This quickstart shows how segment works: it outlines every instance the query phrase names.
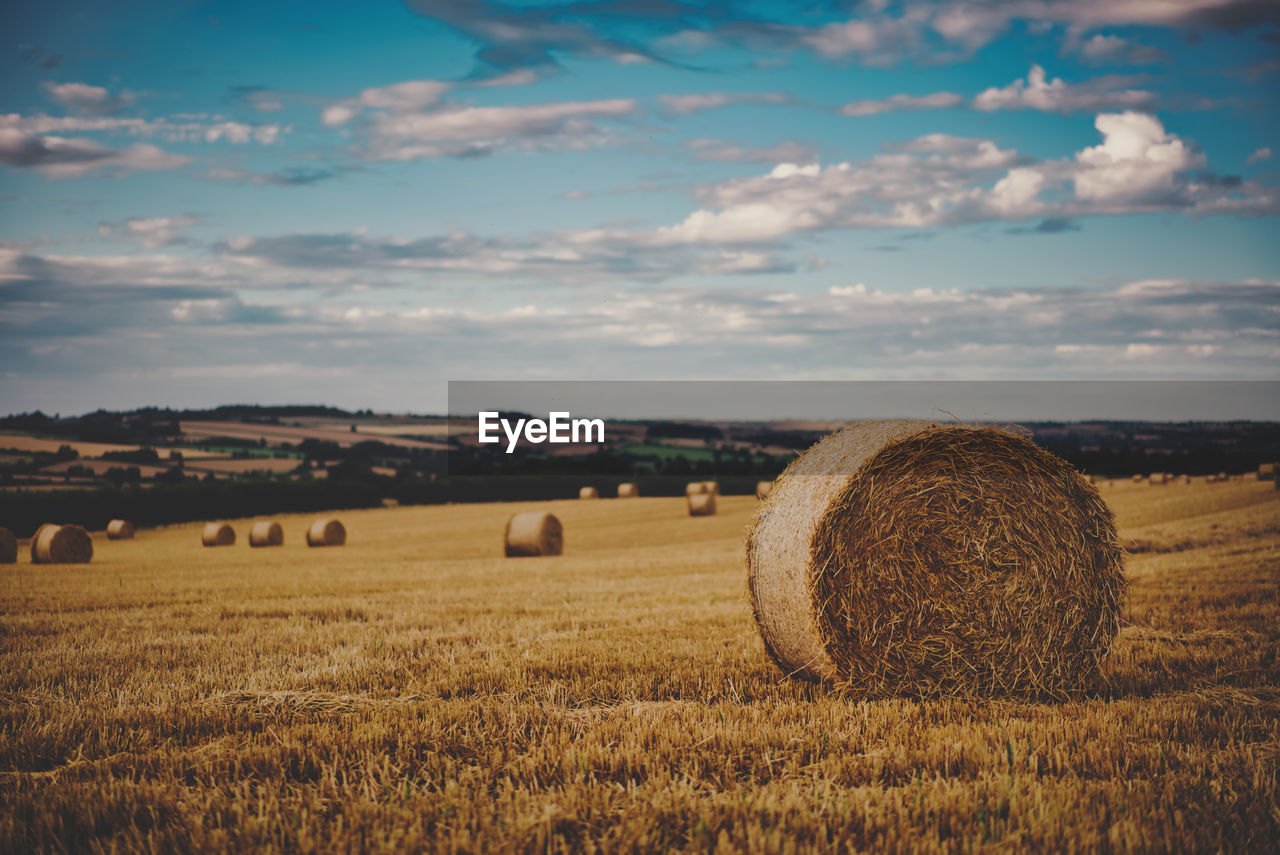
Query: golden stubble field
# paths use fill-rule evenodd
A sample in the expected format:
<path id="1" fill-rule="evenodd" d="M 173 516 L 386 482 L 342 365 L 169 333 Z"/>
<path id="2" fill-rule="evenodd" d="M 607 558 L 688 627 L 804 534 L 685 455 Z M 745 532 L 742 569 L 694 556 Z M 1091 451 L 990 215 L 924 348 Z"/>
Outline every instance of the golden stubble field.
<path id="1" fill-rule="evenodd" d="M 1132 584 L 1124 627 L 1097 691 L 1070 703 L 944 698 L 861 701 L 833 689 L 785 680 L 766 657 L 744 600 L 743 534 L 756 500 L 725 496 L 715 518 L 688 518 L 681 498 L 432 507 L 342 513 L 350 538 L 343 549 L 307 549 L 302 543 L 309 516 L 283 516 L 285 547 L 251 551 L 242 519 L 234 548 L 200 549 L 197 524 L 140 532 L 136 541 L 113 543 L 96 534 L 93 565 L 47 567 L 24 563 L 0 568 L 0 849 L 7 851 L 606 851 L 1080 851 L 1271 851 L 1280 833 L 1280 644 L 1280 494 L 1268 483 L 1103 486 L 1123 529 Z M 567 552 L 560 558 L 503 559 L 500 533 L 511 512 L 547 506 L 565 523 Z"/>

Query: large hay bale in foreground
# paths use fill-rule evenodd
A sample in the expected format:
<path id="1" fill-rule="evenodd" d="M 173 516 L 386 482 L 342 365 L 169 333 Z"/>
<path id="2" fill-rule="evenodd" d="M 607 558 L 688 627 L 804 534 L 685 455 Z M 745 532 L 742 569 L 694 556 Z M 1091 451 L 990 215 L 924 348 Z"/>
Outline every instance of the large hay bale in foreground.
<path id="1" fill-rule="evenodd" d="M 82 527 L 74 525 L 45 525 L 40 528 L 32 547 L 34 564 L 63 564 L 86 563 L 91 560 L 93 553 L 92 538 Z"/>
<path id="2" fill-rule="evenodd" d="M 279 546 L 283 544 L 284 538 L 283 530 L 278 522 L 266 520 L 255 523 L 250 530 L 249 545 L 255 548 Z"/>
<path id="3" fill-rule="evenodd" d="M 774 482 L 772 481 L 759 481 L 756 486 L 756 495 L 758 499 L 765 499 L 772 493 Z"/>
<path id="4" fill-rule="evenodd" d="M 716 494 L 708 492 L 691 495 L 687 496 L 688 508 L 689 515 L 694 517 L 715 515 L 716 511 Z"/>
<path id="5" fill-rule="evenodd" d="M 0 528 L 0 564 L 9 564 L 16 563 L 17 559 L 18 547 L 17 539 L 11 530 L 4 528 Z"/>
<path id="6" fill-rule="evenodd" d="M 205 525 L 202 534 L 202 544 L 206 547 L 229 546 L 235 544 L 236 536 L 233 526 L 223 523 L 210 522 Z"/>
<path id="7" fill-rule="evenodd" d="M 130 521 L 117 519 L 110 522 L 106 530 L 107 537 L 111 540 L 115 540 L 130 539 L 134 537 L 135 531 L 135 527 Z"/>
<path id="8" fill-rule="evenodd" d="M 549 513 L 533 511 L 515 514 L 508 520 L 504 533 L 504 552 L 507 557 L 553 556 L 563 554 L 563 528 L 558 518 Z"/>
<path id="9" fill-rule="evenodd" d="M 639 496 L 639 490 L 635 483 L 626 482 L 618 484 L 617 493 L 618 498 L 633 498 Z"/>
<path id="10" fill-rule="evenodd" d="M 1089 682 L 1115 635 L 1126 584 L 1113 516 L 1093 486 L 1067 464 L 1021 437 L 993 429 L 919 422 L 875 422 L 856 425 L 822 440 L 790 465 L 756 515 L 747 539 L 748 583 L 754 614 L 769 654 L 788 675 L 836 681 L 864 694 L 1009 693 L 1057 696 Z"/>
<path id="11" fill-rule="evenodd" d="M 598 499 L 598 491 L 595 487 L 585 486 L 579 490 L 579 499 L 583 500 L 592 499 Z"/>
<path id="12" fill-rule="evenodd" d="M 344 525 L 336 519 L 317 519 L 308 530 L 306 536 L 306 542 L 309 547 L 316 547 L 339 546 L 345 545 L 346 533 Z"/>

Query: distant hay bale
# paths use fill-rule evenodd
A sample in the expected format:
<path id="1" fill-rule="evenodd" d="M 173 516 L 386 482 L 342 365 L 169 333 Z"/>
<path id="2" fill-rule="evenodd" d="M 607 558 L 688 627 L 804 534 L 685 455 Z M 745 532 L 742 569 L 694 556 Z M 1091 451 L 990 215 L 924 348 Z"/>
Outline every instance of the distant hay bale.
<path id="1" fill-rule="evenodd" d="M 1229 478 L 1228 474 L 1224 471 L 1220 471 L 1217 476 L 1217 480 L 1220 482 L 1228 482 Z"/>
<path id="2" fill-rule="evenodd" d="M 41 536 L 47 528 L 57 528 L 56 524 L 45 523 L 40 526 L 33 535 L 30 544 L 30 555 L 33 563 L 39 563 L 36 556 L 36 546 Z"/>
<path id="3" fill-rule="evenodd" d="M 707 482 L 689 482 L 686 486 L 686 495 L 689 496 L 703 494 L 707 492 Z"/>
<path id="4" fill-rule="evenodd" d="M 135 526 L 130 522 L 126 520 L 117 519 L 111 521 L 106 530 L 107 537 L 111 540 L 115 540 L 130 539 L 134 537 L 135 531 Z"/>
<path id="5" fill-rule="evenodd" d="M 1192 483 L 1192 478 L 1190 474 L 1184 474 L 1180 477 L 1179 481 L 1181 484 L 1188 485 Z"/>
<path id="6" fill-rule="evenodd" d="M 1132 477 L 1132 481 L 1136 483 L 1145 480 L 1144 476 L 1140 474 L 1134 474 Z"/>
<path id="7" fill-rule="evenodd" d="M 254 523 L 251 529 L 249 539 L 250 548 L 282 546 L 284 539 L 283 529 L 278 522 L 267 520 Z"/>
<path id="8" fill-rule="evenodd" d="M 14 534 L 6 528 L 0 528 L 0 564 L 11 564 L 17 562 L 18 547 L 17 540 Z"/>
<path id="9" fill-rule="evenodd" d="M 205 525 L 202 535 L 202 544 L 207 547 L 229 546 L 234 544 L 236 539 L 235 531 L 230 524 L 211 522 Z"/>
<path id="10" fill-rule="evenodd" d="M 719 495 L 720 489 L 717 481 L 703 481 L 704 488 L 703 492 L 713 495 Z"/>
<path id="11" fill-rule="evenodd" d="M 688 508 L 689 515 L 694 517 L 715 515 L 716 511 L 716 493 L 707 492 L 687 496 Z"/>
<path id="12" fill-rule="evenodd" d="M 74 525 L 42 525 L 33 543 L 33 563 L 44 564 L 59 564 L 88 563 L 92 557 L 93 549 L 91 536 L 81 527 Z"/>
<path id="13" fill-rule="evenodd" d="M 1150 473 L 1148 481 L 1150 485 L 1157 486 L 1161 486 L 1166 485 L 1169 481 L 1169 477 L 1167 473 L 1160 472 Z"/>
<path id="14" fill-rule="evenodd" d="M 579 490 L 579 500 L 598 499 L 598 491 L 595 487 L 585 486 Z"/>
<path id="15" fill-rule="evenodd" d="M 1061 695 L 1090 681 L 1116 635 L 1126 583 L 1113 515 L 1095 489 L 1070 466 L 1024 438 L 990 428 L 894 421 L 858 424 L 818 442 L 788 467 L 758 511 L 747 538 L 748 586 L 754 614 L 768 653 L 787 675 L 837 682 L 869 696 L 896 692 Z"/>
<path id="16" fill-rule="evenodd" d="M 617 493 L 618 498 L 634 498 L 640 495 L 637 485 L 634 483 L 626 482 L 618 484 Z"/>
<path id="17" fill-rule="evenodd" d="M 504 552 L 506 557 L 556 556 L 563 553 L 563 528 L 558 518 L 549 513 L 533 511 L 515 514 L 508 520 L 504 533 Z"/>
<path id="18" fill-rule="evenodd" d="M 308 530 L 306 536 L 306 542 L 309 547 L 316 547 L 339 546 L 345 545 L 346 537 L 346 531 L 344 525 L 336 519 L 326 519 L 322 518 L 315 521 Z"/>
<path id="19" fill-rule="evenodd" d="M 1275 480 L 1277 476 L 1277 469 L 1280 465 L 1276 463 L 1265 463 L 1259 465 L 1257 476 L 1258 480 Z"/>
<path id="20" fill-rule="evenodd" d="M 774 483 L 773 481 L 758 481 L 756 487 L 756 495 L 758 499 L 765 499 L 770 495 L 773 489 Z"/>

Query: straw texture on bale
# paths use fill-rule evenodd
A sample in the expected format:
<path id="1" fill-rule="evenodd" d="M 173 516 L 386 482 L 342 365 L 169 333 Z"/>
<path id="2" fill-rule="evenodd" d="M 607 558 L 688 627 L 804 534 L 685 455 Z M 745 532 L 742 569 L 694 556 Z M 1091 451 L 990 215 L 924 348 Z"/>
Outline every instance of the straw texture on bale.
<path id="1" fill-rule="evenodd" d="M 563 554 L 563 528 L 557 517 L 549 513 L 533 511 L 515 514 L 508 520 L 504 533 L 504 552 L 507 557 L 553 556 Z"/>
<path id="2" fill-rule="evenodd" d="M 579 490 L 579 499 L 598 499 L 598 491 L 595 487 L 585 486 Z"/>
<path id="3" fill-rule="evenodd" d="M 703 492 L 715 495 L 719 495 L 719 485 L 717 481 L 703 481 L 704 488 Z"/>
<path id="4" fill-rule="evenodd" d="M 686 495 L 690 496 L 702 494 L 708 492 L 707 487 L 707 482 L 689 482 L 686 486 Z"/>
<path id="5" fill-rule="evenodd" d="M 130 521 L 117 519 L 110 522 L 106 530 L 107 537 L 111 540 L 132 539 L 135 533 L 135 527 Z"/>
<path id="6" fill-rule="evenodd" d="M 82 527 L 74 525 L 45 525 L 40 528 L 37 538 L 33 542 L 33 563 L 44 564 L 63 564 L 86 563 L 91 560 L 93 553 L 92 539 Z"/>
<path id="7" fill-rule="evenodd" d="M 1068 465 L 1021 437 L 988 428 L 918 422 L 869 422 L 825 438 L 790 465 L 756 515 L 747 539 L 748 588 L 756 620 L 771 658 L 789 675 L 837 682 L 865 695 L 946 693 L 1062 695 L 1090 683 L 1115 636 L 1126 582 L 1113 516 L 1095 488 Z"/>
<path id="8" fill-rule="evenodd" d="M 690 516 L 708 516 L 716 514 L 716 494 L 708 492 L 691 495 L 687 496 L 688 510 Z"/>
<path id="9" fill-rule="evenodd" d="M 234 529 L 230 524 L 210 522 L 205 525 L 202 535 L 202 544 L 206 547 L 229 546 L 235 544 L 236 536 Z"/>
<path id="10" fill-rule="evenodd" d="M 282 545 L 284 540 L 283 530 L 279 523 L 274 521 L 259 521 L 252 526 L 249 538 L 249 546 L 254 547 L 270 547 Z"/>
<path id="11" fill-rule="evenodd" d="M 5 528 L 0 528 L 0 564 L 9 564 L 16 563 L 17 559 L 18 547 L 17 540 L 13 532 Z"/>
<path id="12" fill-rule="evenodd" d="M 773 481 L 759 481 L 756 486 L 756 494 L 758 499 L 765 499 L 770 495 L 773 489 L 774 483 Z"/>
<path id="13" fill-rule="evenodd" d="M 40 526 L 33 535 L 30 544 L 30 555 L 33 563 L 39 563 L 36 554 L 36 546 L 45 530 L 51 528 L 57 528 L 56 524 L 45 523 Z"/>
<path id="14" fill-rule="evenodd" d="M 618 484 L 617 494 L 618 498 L 631 498 L 639 496 L 639 490 L 635 483 L 626 482 Z"/>
<path id="15" fill-rule="evenodd" d="M 336 519 L 317 519 L 308 530 L 306 536 L 306 542 L 309 547 L 345 546 L 346 532 L 344 525 Z"/>

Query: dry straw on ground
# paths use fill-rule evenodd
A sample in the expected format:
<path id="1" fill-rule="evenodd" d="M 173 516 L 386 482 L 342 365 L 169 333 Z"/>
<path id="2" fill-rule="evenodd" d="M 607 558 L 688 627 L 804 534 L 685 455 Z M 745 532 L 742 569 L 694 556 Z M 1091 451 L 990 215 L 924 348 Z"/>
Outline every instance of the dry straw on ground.
<path id="1" fill-rule="evenodd" d="M 33 563 L 44 564 L 61 564 L 86 563 L 91 560 L 93 553 L 92 539 L 82 527 L 74 525 L 46 525 L 41 526 L 32 545 Z"/>
<path id="2" fill-rule="evenodd" d="M 107 539 L 113 540 L 132 539 L 135 533 L 135 527 L 130 521 L 117 519 L 111 521 L 106 530 Z"/>
<path id="3" fill-rule="evenodd" d="M 598 499 L 598 491 L 595 487 L 585 486 L 579 490 L 579 499 Z"/>
<path id="4" fill-rule="evenodd" d="M 770 655 L 788 675 L 837 681 L 862 694 L 953 693 L 1060 695 L 1090 681 L 1116 633 L 1126 581 L 1113 516 L 1093 486 L 1066 464 L 1023 438 L 993 429 L 922 422 L 874 422 L 857 425 L 823 440 L 791 464 L 757 514 L 747 540 L 749 590 L 756 619 Z"/>
<path id="5" fill-rule="evenodd" d="M 563 554 L 563 528 L 558 518 L 549 513 L 535 511 L 515 514 L 508 520 L 504 533 L 504 552 L 507 557 L 553 556 Z"/>
<path id="6" fill-rule="evenodd" d="M 202 534 L 202 544 L 207 547 L 228 546 L 235 544 L 236 535 L 234 529 L 230 524 L 210 522 L 205 525 Z"/>
<path id="7" fill-rule="evenodd" d="M 5 528 L 0 528 L 0 564 L 9 564 L 16 563 L 18 549 L 16 537 L 11 531 Z"/>
<path id="8" fill-rule="evenodd" d="M 252 547 L 270 547 L 282 545 L 284 540 L 283 530 L 279 523 L 274 521 L 264 520 L 254 524 L 251 529 L 248 544 Z"/>
<path id="9" fill-rule="evenodd" d="M 306 544 L 311 547 L 340 546 L 345 545 L 346 539 L 346 532 L 345 527 L 338 519 L 322 518 L 315 521 L 308 530 L 306 536 Z"/>
<path id="10" fill-rule="evenodd" d="M 772 481 L 759 481 L 756 486 L 756 496 L 760 499 L 765 499 L 772 493 L 774 482 Z"/>
<path id="11" fill-rule="evenodd" d="M 690 516 L 710 516 L 716 514 L 716 494 L 708 492 L 706 493 L 700 493 L 687 496 L 688 506 L 688 511 Z"/>
<path id="12" fill-rule="evenodd" d="M 639 490 L 635 483 L 626 482 L 618 484 L 617 493 L 618 498 L 633 498 L 639 496 Z"/>

